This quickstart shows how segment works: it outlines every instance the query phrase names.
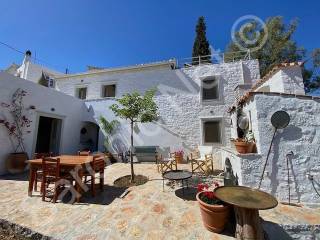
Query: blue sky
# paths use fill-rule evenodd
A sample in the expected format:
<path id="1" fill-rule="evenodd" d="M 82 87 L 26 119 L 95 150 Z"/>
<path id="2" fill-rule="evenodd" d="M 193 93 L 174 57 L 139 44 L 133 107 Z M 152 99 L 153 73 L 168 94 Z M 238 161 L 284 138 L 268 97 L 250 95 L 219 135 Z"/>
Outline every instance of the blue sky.
<path id="1" fill-rule="evenodd" d="M 14 0 L 1 0 L 0 5 L 1 12 L 0 19 L 0 42 L 5 42 L 22 51 L 29 49 L 40 59 L 45 61 L 53 68 L 62 71 L 67 67 L 73 72 L 84 71 L 87 65 L 92 65 L 108 67 L 135 64 L 168 59 L 174 57 L 179 58 L 190 57 L 195 34 L 194 29 L 197 19 L 201 15 L 205 16 L 207 27 L 207 35 L 211 45 L 216 49 L 224 50 L 225 46 L 231 39 L 230 33 L 233 23 L 243 15 L 252 14 L 264 19 L 270 16 L 283 15 L 286 22 L 296 17 L 301 21 L 295 36 L 298 43 L 308 49 L 320 47 L 320 29 L 318 25 L 320 21 L 320 1 L 295 1 L 277 1 L 271 0 L 267 1 L 249 0 L 245 1 L 181 0 L 113 0 L 53 0 L 32 0 L 28 1 Z M 13 62 L 20 63 L 23 56 L 0 45 L 0 69 L 5 68 Z"/>

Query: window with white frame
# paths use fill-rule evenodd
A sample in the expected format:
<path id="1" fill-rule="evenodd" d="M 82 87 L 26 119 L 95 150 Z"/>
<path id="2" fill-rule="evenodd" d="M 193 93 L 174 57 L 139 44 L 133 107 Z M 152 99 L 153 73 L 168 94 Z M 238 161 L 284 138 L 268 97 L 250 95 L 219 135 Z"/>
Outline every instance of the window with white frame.
<path id="1" fill-rule="evenodd" d="M 211 120 L 203 120 L 202 124 L 203 126 L 203 143 L 206 144 L 217 144 L 222 143 L 221 125 L 221 121 L 219 120 L 213 120 L 209 119 Z"/>
<path id="2" fill-rule="evenodd" d="M 102 97 L 106 98 L 109 97 L 115 97 L 116 93 L 116 85 L 114 84 L 110 84 L 112 85 L 106 85 L 102 86 Z"/>
<path id="3" fill-rule="evenodd" d="M 210 77 L 202 80 L 201 90 L 202 100 L 203 101 L 219 100 L 219 82 L 217 77 Z"/>
<path id="4" fill-rule="evenodd" d="M 76 97 L 80 99 L 86 99 L 87 95 L 87 87 L 79 87 L 81 88 L 77 88 L 76 91 Z"/>

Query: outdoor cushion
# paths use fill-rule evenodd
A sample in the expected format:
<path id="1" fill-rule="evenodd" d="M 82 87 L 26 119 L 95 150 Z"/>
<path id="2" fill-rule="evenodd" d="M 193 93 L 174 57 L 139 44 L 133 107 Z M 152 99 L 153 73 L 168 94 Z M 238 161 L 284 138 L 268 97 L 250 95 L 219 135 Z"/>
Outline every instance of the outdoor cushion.
<path id="1" fill-rule="evenodd" d="M 200 153 L 200 159 L 203 159 L 201 160 L 205 159 L 205 155 L 208 154 L 212 154 L 213 152 L 213 146 L 198 146 L 198 149 Z"/>

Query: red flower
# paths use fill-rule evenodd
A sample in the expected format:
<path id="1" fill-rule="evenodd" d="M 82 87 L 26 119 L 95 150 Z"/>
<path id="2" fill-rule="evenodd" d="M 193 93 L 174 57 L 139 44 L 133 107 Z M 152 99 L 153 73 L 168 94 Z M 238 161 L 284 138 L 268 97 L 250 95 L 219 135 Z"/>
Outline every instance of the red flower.
<path id="1" fill-rule="evenodd" d="M 197 192 L 205 191 L 209 188 L 208 184 L 205 184 L 201 183 L 197 185 Z"/>

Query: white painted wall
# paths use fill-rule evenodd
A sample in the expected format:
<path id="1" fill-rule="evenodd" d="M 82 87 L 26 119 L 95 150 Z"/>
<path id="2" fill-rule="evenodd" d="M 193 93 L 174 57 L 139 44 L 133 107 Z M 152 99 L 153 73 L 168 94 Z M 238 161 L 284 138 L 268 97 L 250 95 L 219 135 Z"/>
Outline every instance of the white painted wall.
<path id="1" fill-rule="evenodd" d="M 320 198 L 316 193 L 307 177 L 307 173 L 314 175 L 316 182 L 320 183 L 320 105 L 320 101 L 316 100 L 301 98 L 295 98 L 294 95 L 290 96 L 279 96 L 258 94 L 254 96 L 254 99 L 244 106 L 243 112 L 252 111 L 252 129 L 255 134 L 259 154 L 243 155 L 228 152 L 224 154 L 224 157 L 229 156 L 234 167 L 234 171 L 238 174 L 241 184 L 248 186 L 257 187 L 264 165 L 274 129 L 270 121 L 272 114 L 279 110 L 285 110 L 290 116 L 291 120 L 289 126 L 283 130 L 279 130 L 274 140 L 263 183 L 261 188 L 281 200 L 288 201 L 286 154 L 293 150 L 294 156 L 290 161 L 291 199 L 294 202 L 320 203 Z M 320 186 L 316 184 L 316 187 Z"/>
<path id="2" fill-rule="evenodd" d="M 25 135 L 25 144 L 28 155 L 32 156 L 34 152 L 36 142 L 38 118 L 42 115 L 55 117 L 63 119 L 63 123 L 61 139 L 60 153 L 73 154 L 78 151 L 80 135 L 80 131 L 83 120 L 90 120 L 89 116 L 93 113 L 88 111 L 83 101 L 74 98 L 52 89 L 47 88 L 23 79 L 15 77 L 5 72 L 0 72 L 0 102 L 9 102 L 13 93 L 19 88 L 23 89 L 28 93 L 25 99 L 24 105 L 28 107 L 32 105 L 36 107 L 36 110 L 30 112 L 29 119 L 33 120 L 29 129 L 32 133 Z M 9 153 L 13 152 L 13 147 L 9 139 L 6 129 L 0 125 L 0 174 L 5 174 L 5 160 Z M 1 108 L 0 117 L 5 117 L 10 118 L 6 111 Z M 53 107 L 56 111 L 50 111 Z"/>
<path id="3" fill-rule="evenodd" d="M 189 68 L 172 70 L 169 66 L 150 68 L 138 71 L 129 71 L 107 72 L 95 74 L 83 74 L 79 76 L 70 76 L 69 78 L 57 79 L 56 84 L 57 89 L 69 95 L 74 96 L 77 87 L 81 87 L 85 86 L 88 88 L 86 106 L 92 107 L 96 121 L 101 116 L 105 116 L 109 121 L 114 118 L 113 113 L 109 110 L 109 106 L 114 103 L 114 99 L 101 99 L 101 89 L 103 85 L 110 84 L 116 84 L 116 97 L 120 97 L 124 94 L 130 92 L 137 91 L 141 93 L 151 88 L 157 87 L 158 91 L 155 100 L 159 108 L 160 120 L 155 124 L 138 124 L 139 131 L 136 127 L 135 142 L 136 145 L 159 145 L 162 149 L 175 148 L 181 148 L 187 151 L 194 148 L 198 145 L 202 145 L 201 119 L 221 119 L 222 123 L 223 142 L 222 145 L 230 145 L 230 119 L 226 108 L 231 105 L 235 98 L 234 88 L 244 80 L 243 69 L 244 64 L 247 67 L 246 72 L 246 82 L 253 80 L 248 78 L 259 76 L 257 72 L 258 64 L 253 64 L 254 60 L 247 64 L 242 62 L 198 66 Z M 219 79 L 219 87 L 221 91 L 219 101 L 214 101 L 207 103 L 202 102 L 200 98 L 200 89 L 201 79 L 209 76 L 217 76 Z M 129 125 L 125 122 L 121 122 L 123 123 L 115 138 L 115 152 L 119 149 L 126 149 L 129 144 Z M 99 146 L 101 151 L 103 146 Z M 248 68 L 253 65 L 252 69 Z"/>
<path id="4" fill-rule="evenodd" d="M 257 89 L 254 91 L 275 92 L 286 93 L 290 94 L 305 95 L 303 80 L 302 74 L 300 66 L 289 66 L 291 67 L 287 67 L 280 70 L 264 83 Z"/>

